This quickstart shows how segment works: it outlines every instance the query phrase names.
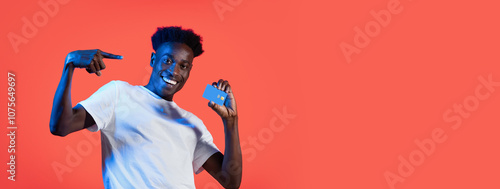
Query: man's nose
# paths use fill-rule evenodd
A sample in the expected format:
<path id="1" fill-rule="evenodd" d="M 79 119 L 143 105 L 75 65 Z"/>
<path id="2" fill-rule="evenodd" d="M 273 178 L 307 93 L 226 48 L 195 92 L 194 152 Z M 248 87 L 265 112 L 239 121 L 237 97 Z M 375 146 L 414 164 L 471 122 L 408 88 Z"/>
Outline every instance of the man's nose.
<path id="1" fill-rule="evenodd" d="M 177 63 L 173 63 L 169 66 L 168 71 L 168 72 L 172 74 L 173 75 L 179 75 L 180 71 L 180 69 L 178 65 L 177 67 Z"/>

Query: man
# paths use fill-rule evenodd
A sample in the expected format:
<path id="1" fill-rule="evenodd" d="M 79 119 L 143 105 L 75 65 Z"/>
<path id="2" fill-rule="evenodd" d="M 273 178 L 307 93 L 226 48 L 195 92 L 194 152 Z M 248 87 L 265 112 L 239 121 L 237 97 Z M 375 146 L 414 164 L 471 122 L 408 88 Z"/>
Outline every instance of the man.
<path id="1" fill-rule="evenodd" d="M 193 172 L 198 173 L 206 169 L 224 188 L 239 188 L 242 174 L 242 161 L 238 130 L 238 117 L 234 95 L 228 81 L 222 80 L 211 83 L 214 87 L 229 94 L 223 106 L 209 101 L 209 105 L 223 120 L 225 135 L 225 151 L 224 156 L 213 143 L 212 137 L 201 120 L 191 113 L 180 108 L 173 100 L 174 96 L 186 83 L 193 65 L 193 59 L 203 53 L 201 37 L 190 30 L 186 30 L 179 27 L 162 27 L 151 37 L 154 51 L 151 56 L 150 64 L 153 68 L 149 82 L 146 86 L 133 86 L 123 81 L 112 81 L 102 87 L 89 98 L 72 107 L 70 90 L 74 68 L 84 68 L 89 72 L 100 76 L 105 66 L 103 59 L 122 59 L 122 56 L 116 55 L 98 50 L 80 50 L 69 53 L 66 58 L 62 77 L 55 94 L 49 129 L 53 135 L 62 136 L 85 128 L 93 132 L 101 131 L 103 179 L 105 188 L 195 188 Z"/>

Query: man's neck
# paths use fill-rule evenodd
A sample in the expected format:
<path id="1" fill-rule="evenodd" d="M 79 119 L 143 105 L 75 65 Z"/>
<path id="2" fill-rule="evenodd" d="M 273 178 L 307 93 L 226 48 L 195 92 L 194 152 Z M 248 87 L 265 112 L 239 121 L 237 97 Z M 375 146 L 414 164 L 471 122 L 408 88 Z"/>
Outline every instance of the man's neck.
<path id="1" fill-rule="evenodd" d="M 154 85 L 149 82 L 148 84 L 144 86 L 145 88 L 149 90 L 153 93 L 155 94 L 159 97 L 167 101 L 173 101 L 173 95 L 171 96 L 165 96 L 165 97 L 160 94 L 159 93 L 154 86 Z"/>

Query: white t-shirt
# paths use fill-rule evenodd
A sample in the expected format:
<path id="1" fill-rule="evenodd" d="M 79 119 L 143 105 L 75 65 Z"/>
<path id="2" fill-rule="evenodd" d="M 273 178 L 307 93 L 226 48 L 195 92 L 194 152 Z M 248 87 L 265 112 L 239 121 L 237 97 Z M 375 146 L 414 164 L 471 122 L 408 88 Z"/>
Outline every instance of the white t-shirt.
<path id="1" fill-rule="evenodd" d="M 101 130 L 103 180 L 105 188 L 195 188 L 193 171 L 197 174 L 203 171 L 203 165 L 210 156 L 219 151 L 214 143 L 211 135 L 201 120 L 191 113 L 178 107 L 175 102 L 164 100 L 143 86 L 133 86 L 123 81 L 111 81 L 85 100 L 80 103 L 97 123 L 87 129 L 94 132 Z"/>

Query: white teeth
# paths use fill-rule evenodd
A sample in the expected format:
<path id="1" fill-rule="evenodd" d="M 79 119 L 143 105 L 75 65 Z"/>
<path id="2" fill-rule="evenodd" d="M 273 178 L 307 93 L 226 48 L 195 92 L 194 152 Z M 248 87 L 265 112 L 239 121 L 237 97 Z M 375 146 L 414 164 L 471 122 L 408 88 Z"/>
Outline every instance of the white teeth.
<path id="1" fill-rule="evenodd" d="M 165 77 L 162 77 L 164 81 L 172 85 L 176 85 L 177 83 L 177 81 L 171 80 Z"/>

